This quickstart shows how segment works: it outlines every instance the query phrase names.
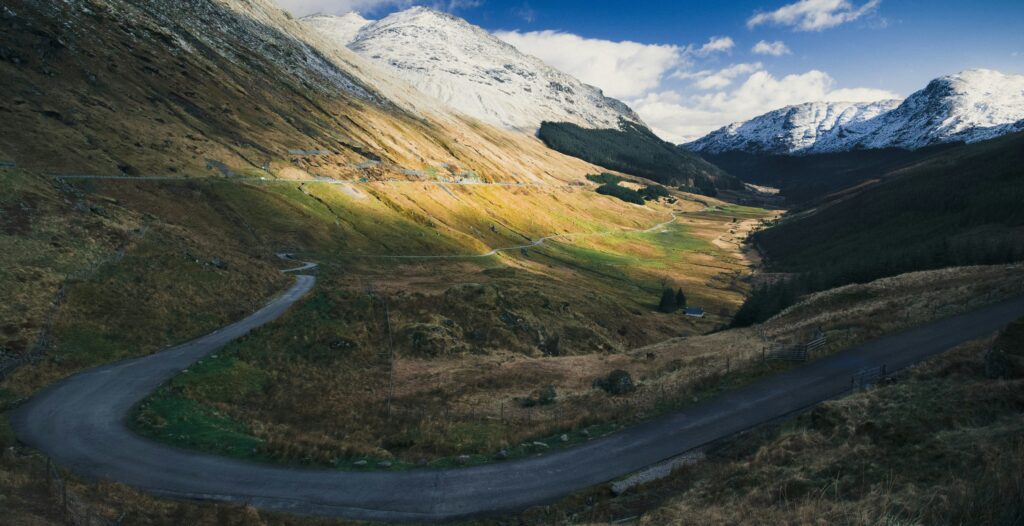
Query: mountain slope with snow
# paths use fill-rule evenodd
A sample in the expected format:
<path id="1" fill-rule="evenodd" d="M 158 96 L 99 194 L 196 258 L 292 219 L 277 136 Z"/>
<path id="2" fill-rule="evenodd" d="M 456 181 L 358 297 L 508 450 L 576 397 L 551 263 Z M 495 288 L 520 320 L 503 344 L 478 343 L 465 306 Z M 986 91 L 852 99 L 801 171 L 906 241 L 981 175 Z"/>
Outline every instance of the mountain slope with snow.
<path id="1" fill-rule="evenodd" d="M 422 91 L 439 99 L 456 110 L 491 124 L 532 133 L 545 121 L 567 122 L 593 129 L 618 128 L 621 120 L 642 124 L 640 118 L 622 102 L 604 96 L 600 90 L 552 68 L 537 58 L 524 54 L 484 30 L 456 17 L 427 8 L 414 7 L 360 27 L 347 46 L 363 57 L 387 66 L 390 70 Z M 336 43 L 348 39 L 353 27 L 360 24 L 359 19 L 348 14 L 337 21 L 321 15 L 303 20 Z"/>
<path id="2" fill-rule="evenodd" d="M 1004 74 L 996 71 L 977 69 L 937 78 L 899 104 L 893 101 L 859 104 L 818 102 L 783 108 L 744 122 L 729 125 L 685 146 L 689 150 L 713 154 L 735 151 L 772 154 L 804 154 L 841 152 L 862 149 L 898 148 L 912 150 L 928 146 L 952 142 L 977 142 L 1024 129 L 1024 75 Z"/>
<path id="3" fill-rule="evenodd" d="M 843 137 L 814 149 L 818 151 L 842 151 L 867 148 L 871 149 L 892 147 L 910 149 L 948 142 L 977 142 L 1024 129 L 1024 75 L 1012 75 L 990 70 L 976 69 L 935 79 L 924 89 L 913 94 L 897 108 L 874 119 L 848 126 Z"/>
<path id="4" fill-rule="evenodd" d="M 870 120 L 899 106 L 900 100 L 888 100 L 870 103 L 815 102 L 785 107 L 765 114 L 745 122 L 731 124 L 687 145 L 692 150 L 715 154 L 727 151 L 743 151 L 753 153 L 786 154 L 802 152 L 823 141 L 832 140 L 846 126 Z"/>
<path id="5" fill-rule="evenodd" d="M 302 18 L 302 22 L 316 30 L 329 41 L 346 48 L 353 41 L 360 30 L 373 22 L 355 12 L 351 12 L 341 16 L 321 15 L 312 15 Z"/>

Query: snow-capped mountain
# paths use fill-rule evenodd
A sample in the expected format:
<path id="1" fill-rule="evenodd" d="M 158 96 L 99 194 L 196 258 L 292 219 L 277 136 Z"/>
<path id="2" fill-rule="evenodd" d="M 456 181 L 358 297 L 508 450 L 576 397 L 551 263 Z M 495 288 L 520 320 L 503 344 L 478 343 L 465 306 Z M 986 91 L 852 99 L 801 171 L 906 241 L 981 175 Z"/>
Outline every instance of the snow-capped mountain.
<path id="1" fill-rule="evenodd" d="M 731 124 L 687 145 L 689 149 L 715 154 L 730 151 L 742 151 L 754 153 L 786 154 L 803 152 L 820 143 L 833 140 L 845 126 L 870 120 L 899 106 L 900 100 L 886 100 L 870 103 L 828 102 L 814 102 L 784 107 L 754 118 L 748 121 Z"/>
<path id="2" fill-rule="evenodd" d="M 302 18 L 302 22 L 315 29 L 328 40 L 345 48 L 353 41 L 360 30 L 372 22 L 354 11 L 341 16 L 321 15 L 313 15 Z"/>
<path id="3" fill-rule="evenodd" d="M 547 65 L 537 58 L 525 54 L 482 29 L 454 16 L 423 7 L 415 7 L 369 23 L 357 15 L 338 17 L 314 16 L 303 20 L 335 42 L 345 42 L 351 50 L 368 59 L 384 65 L 422 91 L 439 99 L 454 109 L 483 121 L 507 128 L 534 132 L 543 121 L 569 122 L 588 128 L 618 128 L 620 119 L 642 124 L 639 117 L 624 103 L 605 96 L 601 91 Z"/>
<path id="4" fill-rule="evenodd" d="M 900 103 L 889 101 L 868 104 L 812 103 L 783 108 L 741 123 L 729 125 L 685 146 L 690 150 L 716 154 L 731 151 L 743 151 L 751 153 L 800 154 L 839 152 L 860 149 L 898 148 L 911 150 L 948 142 L 977 142 L 1024 129 L 1024 75 L 1004 74 L 993 70 L 976 69 L 938 78 Z"/>

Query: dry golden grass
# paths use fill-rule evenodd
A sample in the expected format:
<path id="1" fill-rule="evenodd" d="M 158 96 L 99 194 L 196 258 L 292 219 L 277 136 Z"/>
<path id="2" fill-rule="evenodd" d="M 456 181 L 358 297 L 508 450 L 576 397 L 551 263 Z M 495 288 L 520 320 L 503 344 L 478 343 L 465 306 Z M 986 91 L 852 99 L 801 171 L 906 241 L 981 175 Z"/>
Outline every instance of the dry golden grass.
<path id="1" fill-rule="evenodd" d="M 1024 454 L 1021 381 L 994 381 L 983 376 L 983 357 L 992 340 L 986 339 L 960 347 L 898 376 L 895 384 L 825 404 L 796 421 L 758 433 L 712 454 L 705 464 L 683 470 L 659 487 L 648 488 L 657 509 L 645 514 L 640 524 L 790 524 L 794 525 L 943 524 L 1012 525 L 1024 518 Z"/>

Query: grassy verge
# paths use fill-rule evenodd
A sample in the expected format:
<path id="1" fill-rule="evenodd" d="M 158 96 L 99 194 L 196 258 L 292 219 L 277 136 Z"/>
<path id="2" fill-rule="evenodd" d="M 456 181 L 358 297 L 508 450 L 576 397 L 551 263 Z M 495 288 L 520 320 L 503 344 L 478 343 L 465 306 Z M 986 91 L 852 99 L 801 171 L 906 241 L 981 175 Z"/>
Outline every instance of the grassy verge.
<path id="1" fill-rule="evenodd" d="M 669 524 L 859 524 L 1015 525 L 1024 517 L 1024 377 L 993 378 L 989 373 L 991 337 L 964 345 L 899 374 L 876 388 L 822 404 L 795 419 L 756 430 L 710 449 L 705 460 L 676 471 L 672 476 L 614 497 L 605 487 L 584 491 L 550 507 L 538 508 L 508 520 L 520 524 L 572 522 L 602 523 L 628 518 L 642 525 Z M 499 522 L 484 520 L 474 524 L 494 524 Z"/>

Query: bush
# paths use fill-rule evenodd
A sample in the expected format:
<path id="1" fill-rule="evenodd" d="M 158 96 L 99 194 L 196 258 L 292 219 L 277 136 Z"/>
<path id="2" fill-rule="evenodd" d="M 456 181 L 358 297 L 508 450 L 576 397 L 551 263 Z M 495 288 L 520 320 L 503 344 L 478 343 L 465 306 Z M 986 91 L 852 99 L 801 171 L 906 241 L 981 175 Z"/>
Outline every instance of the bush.
<path id="1" fill-rule="evenodd" d="M 548 385 L 534 393 L 532 396 L 518 399 L 517 400 L 522 407 L 528 407 L 552 405 L 556 402 L 557 394 L 555 387 L 552 385 Z"/>
<path id="2" fill-rule="evenodd" d="M 623 370 L 614 370 L 605 377 L 596 379 L 592 383 L 593 388 L 603 390 L 609 394 L 614 395 L 618 395 L 627 394 L 635 391 L 636 387 L 629 373 Z"/>

